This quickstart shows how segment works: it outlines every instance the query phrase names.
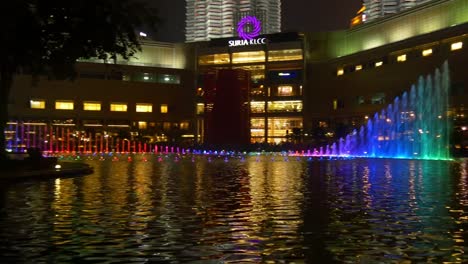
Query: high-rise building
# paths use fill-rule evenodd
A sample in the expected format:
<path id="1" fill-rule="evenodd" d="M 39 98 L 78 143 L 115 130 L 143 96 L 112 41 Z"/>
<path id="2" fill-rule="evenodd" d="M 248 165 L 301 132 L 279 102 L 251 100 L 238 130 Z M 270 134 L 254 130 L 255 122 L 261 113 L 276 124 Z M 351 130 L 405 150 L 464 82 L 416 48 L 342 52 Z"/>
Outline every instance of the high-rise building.
<path id="1" fill-rule="evenodd" d="M 394 14 L 405 10 L 424 3 L 431 1 L 432 0 L 362 0 L 365 7 L 365 18 L 363 22 L 371 21 L 377 18 L 379 18 L 390 14 Z"/>
<path id="2" fill-rule="evenodd" d="M 237 24 L 242 17 L 249 16 L 256 16 L 262 23 L 262 29 L 261 34 L 267 34 L 280 32 L 281 28 L 281 0 L 186 0 L 186 42 L 204 41 L 217 38 L 232 37 L 237 34 L 236 30 Z"/>

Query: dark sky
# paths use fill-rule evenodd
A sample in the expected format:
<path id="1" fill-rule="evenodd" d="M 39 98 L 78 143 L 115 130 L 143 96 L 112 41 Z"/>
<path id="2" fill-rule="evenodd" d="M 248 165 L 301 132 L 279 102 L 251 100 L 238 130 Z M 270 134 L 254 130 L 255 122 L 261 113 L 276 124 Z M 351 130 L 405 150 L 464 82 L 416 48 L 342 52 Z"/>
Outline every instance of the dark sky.
<path id="1" fill-rule="evenodd" d="M 350 20 L 361 6 L 362 0 L 282 0 L 282 31 L 302 31 L 306 32 L 323 31 L 348 28 Z M 171 42 L 183 42 L 185 38 L 185 0 L 145 0 L 158 9 L 162 23 L 155 34 L 152 38 L 157 40 Z"/>

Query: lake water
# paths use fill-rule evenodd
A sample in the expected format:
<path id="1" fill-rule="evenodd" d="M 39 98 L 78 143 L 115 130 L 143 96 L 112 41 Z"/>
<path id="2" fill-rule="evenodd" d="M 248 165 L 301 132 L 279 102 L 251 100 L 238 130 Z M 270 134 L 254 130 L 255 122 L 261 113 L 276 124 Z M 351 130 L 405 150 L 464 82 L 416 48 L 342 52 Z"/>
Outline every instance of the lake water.
<path id="1" fill-rule="evenodd" d="M 269 154 L 261 156 L 229 157 L 124 155 L 118 156 L 85 156 L 80 159 L 96 168 L 93 174 L 82 177 L 23 182 L 2 186 L 0 200 L 0 263 L 44 262 L 139 263 L 155 262 L 170 263 L 292 262 L 299 263 L 440 263 L 445 262 L 468 263 L 468 256 L 466 242 L 468 231 L 468 191 L 467 160 L 445 161 L 394 160 L 380 159 L 315 160 Z"/>

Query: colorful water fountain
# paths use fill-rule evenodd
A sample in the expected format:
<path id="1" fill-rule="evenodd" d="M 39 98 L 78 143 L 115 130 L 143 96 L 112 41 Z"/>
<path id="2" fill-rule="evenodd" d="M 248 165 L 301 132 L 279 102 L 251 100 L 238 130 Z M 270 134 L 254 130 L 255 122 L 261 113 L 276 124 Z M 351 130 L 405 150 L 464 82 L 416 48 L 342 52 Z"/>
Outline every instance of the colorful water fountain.
<path id="1" fill-rule="evenodd" d="M 374 114 L 373 118 L 369 118 L 367 123 L 333 144 L 306 152 L 311 156 L 339 156 L 393 158 L 426 159 L 432 159 L 441 160 L 450 159 L 449 147 L 450 123 L 448 115 L 449 77 L 448 63 L 444 62 L 441 72 L 438 68 L 434 74 L 419 78 L 417 85 L 413 85 L 410 90 L 395 98 L 393 102 L 379 112 Z"/>

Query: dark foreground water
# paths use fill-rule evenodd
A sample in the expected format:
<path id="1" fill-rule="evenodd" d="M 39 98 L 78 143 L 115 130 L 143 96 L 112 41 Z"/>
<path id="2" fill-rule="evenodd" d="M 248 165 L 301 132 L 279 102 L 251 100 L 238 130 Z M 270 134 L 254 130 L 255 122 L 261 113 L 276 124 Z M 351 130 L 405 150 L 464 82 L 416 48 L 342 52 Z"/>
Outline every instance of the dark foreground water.
<path id="1" fill-rule="evenodd" d="M 124 155 L 118 160 L 85 157 L 85 161 L 95 167 L 95 174 L 83 177 L 19 183 L 0 187 L 0 263 L 38 263 L 42 262 L 67 263 L 148 263 L 152 262 L 175 263 L 281 262 L 312 263 L 467 263 L 468 201 L 467 160 L 460 160 L 451 162 L 365 159 L 345 160 L 321 160 L 309 161 L 304 158 L 269 156 L 223 159 L 225 158 L 142 156 L 138 155 L 129 160 Z"/>

